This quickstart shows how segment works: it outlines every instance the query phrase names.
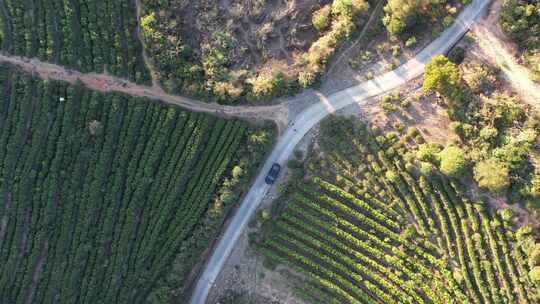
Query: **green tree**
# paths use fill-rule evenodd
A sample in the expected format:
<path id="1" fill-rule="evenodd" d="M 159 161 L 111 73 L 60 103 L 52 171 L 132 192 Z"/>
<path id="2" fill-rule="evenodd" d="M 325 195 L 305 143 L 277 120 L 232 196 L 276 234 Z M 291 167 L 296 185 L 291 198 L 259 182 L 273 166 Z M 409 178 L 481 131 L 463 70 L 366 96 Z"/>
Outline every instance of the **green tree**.
<path id="1" fill-rule="evenodd" d="M 535 244 L 534 248 L 530 254 L 529 257 L 529 265 L 532 269 L 535 266 L 540 266 L 540 244 Z"/>
<path id="2" fill-rule="evenodd" d="M 274 88 L 274 79 L 272 75 L 268 73 L 261 73 L 255 77 L 249 78 L 246 82 L 251 85 L 251 90 L 254 97 L 258 99 L 270 96 L 273 92 Z"/>
<path id="3" fill-rule="evenodd" d="M 498 212 L 503 220 L 505 221 L 509 221 L 513 218 L 514 214 L 514 212 L 509 208 L 505 208 L 503 209 L 499 209 Z"/>
<path id="4" fill-rule="evenodd" d="M 153 13 L 149 13 L 151 14 L 141 17 L 140 24 L 141 30 L 144 37 L 148 39 L 152 39 L 157 40 L 161 38 L 160 33 L 156 31 L 155 26 L 154 28 L 156 21 L 155 14 Z"/>
<path id="5" fill-rule="evenodd" d="M 525 112 L 523 107 L 517 98 L 504 93 L 495 93 L 488 97 L 482 98 L 483 104 L 479 111 L 482 116 L 492 121 L 494 126 L 499 130 L 513 126 L 524 121 L 525 117 Z"/>
<path id="6" fill-rule="evenodd" d="M 441 172 L 451 177 L 458 177 L 462 175 L 465 171 L 467 164 L 464 151 L 458 147 L 454 146 L 448 146 L 443 150 L 441 151 L 440 156 L 440 168 Z"/>
<path id="7" fill-rule="evenodd" d="M 409 28 L 417 24 L 420 19 L 420 15 L 419 13 L 421 5 L 427 0 L 388 0 L 388 3 L 384 6 L 385 15 L 383 18 L 383 22 L 386 27 L 388 32 L 392 35 L 399 35 L 405 32 Z"/>
<path id="8" fill-rule="evenodd" d="M 219 198 L 222 202 L 226 205 L 232 204 L 234 202 L 238 199 L 238 195 L 231 190 L 229 189 L 224 189 Z"/>
<path id="9" fill-rule="evenodd" d="M 332 3 L 332 13 L 336 15 L 348 16 L 352 16 L 362 12 L 366 12 L 369 8 L 369 3 L 364 0 L 334 0 Z"/>
<path id="10" fill-rule="evenodd" d="M 500 21 L 502 29 L 512 38 L 516 40 L 522 47 L 533 48 L 540 48 L 540 2 L 537 0 L 505 0 L 503 3 Z"/>
<path id="11" fill-rule="evenodd" d="M 298 81 L 299 85 L 303 88 L 307 88 L 308 87 L 314 83 L 317 77 L 316 73 L 309 71 L 301 71 L 298 75 Z"/>
<path id="12" fill-rule="evenodd" d="M 393 170 L 389 170 L 387 171 L 386 171 L 385 175 L 388 180 L 392 182 L 396 182 L 397 181 L 399 177 L 396 172 L 392 171 Z"/>
<path id="13" fill-rule="evenodd" d="M 421 161 L 419 169 L 421 174 L 422 174 L 425 176 L 430 176 L 435 172 L 435 168 L 434 165 L 428 162 Z"/>
<path id="14" fill-rule="evenodd" d="M 440 149 L 438 145 L 431 143 L 420 144 L 416 153 L 416 158 L 419 160 L 424 161 L 428 161 L 432 162 L 438 160 L 438 154 L 440 151 Z"/>
<path id="15" fill-rule="evenodd" d="M 532 281 L 538 284 L 539 282 L 540 284 L 540 266 L 534 266 L 529 273 L 529 276 Z"/>
<path id="16" fill-rule="evenodd" d="M 479 162 L 474 168 L 474 177 L 480 187 L 485 189 L 496 193 L 500 193 L 504 191 L 509 185 L 509 170 L 508 166 L 504 163 L 494 158 L 492 158 Z"/>
<path id="17" fill-rule="evenodd" d="M 482 140 L 487 143 L 493 143 L 497 137 L 498 135 L 498 130 L 495 128 L 491 126 L 486 126 L 481 129 L 479 135 Z"/>
<path id="18" fill-rule="evenodd" d="M 527 187 L 527 193 L 531 198 L 535 199 L 539 197 L 540 195 L 540 173 L 536 172 L 531 176 L 530 181 Z"/>
<path id="19" fill-rule="evenodd" d="M 457 93 L 458 89 L 459 75 L 457 66 L 446 57 L 443 55 L 437 55 L 426 65 L 423 84 L 423 90 L 427 92 L 434 91 L 448 98 L 452 97 Z"/>
<path id="20" fill-rule="evenodd" d="M 260 215 L 262 220 L 265 221 L 269 220 L 271 218 L 271 214 L 269 210 L 270 209 L 262 209 Z"/>
<path id="21" fill-rule="evenodd" d="M 320 31 L 328 27 L 330 20 L 331 9 L 330 5 L 326 5 L 314 12 L 312 18 L 312 23 L 315 28 L 319 31 Z"/>
<path id="22" fill-rule="evenodd" d="M 241 181 L 244 176 L 245 176 L 245 172 L 243 168 L 240 166 L 237 165 L 233 167 L 232 171 L 232 175 L 233 179 L 237 181 Z"/>

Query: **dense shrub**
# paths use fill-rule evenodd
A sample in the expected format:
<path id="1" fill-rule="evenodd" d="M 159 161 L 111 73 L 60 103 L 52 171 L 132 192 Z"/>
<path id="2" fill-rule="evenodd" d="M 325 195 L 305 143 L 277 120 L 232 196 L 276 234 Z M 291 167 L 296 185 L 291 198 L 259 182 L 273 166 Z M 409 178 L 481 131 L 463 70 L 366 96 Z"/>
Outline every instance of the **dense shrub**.
<path id="1" fill-rule="evenodd" d="M 141 22 L 143 36 L 148 54 L 165 89 L 224 103 L 265 100 L 278 96 L 293 94 L 316 83 L 325 70 L 327 62 L 340 42 L 351 35 L 356 25 L 355 18 L 369 10 L 369 3 L 364 0 L 334 0 L 313 12 L 311 21 L 314 27 L 320 34 L 304 38 L 314 39 L 304 52 L 290 56 L 292 60 L 286 60 L 277 57 L 267 46 L 272 45 L 266 40 L 279 29 L 286 29 L 272 25 L 275 21 L 260 14 L 269 4 L 264 1 L 242 1 L 231 4 L 232 10 L 244 9 L 244 11 L 225 16 L 238 23 L 247 21 L 241 21 L 240 14 L 251 21 L 253 26 L 257 27 L 257 43 L 247 42 L 248 46 L 242 37 L 228 25 L 222 24 L 225 18 L 213 16 L 221 9 L 218 2 L 212 1 L 202 3 L 177 0 L 171 1 L 144 0 Z M 193 33 L 193 37 L 182 28 L 178 16 L 191 9 L 200 20 L 196 27 L 206 24 L 209 28 Z M 284 39 L 291 45 L 296 40 L 297 28 L 291 30 Z M 245 61 L 242 57 L 249 49 L 249 57 Z M 279 64 L 273 64 L 275 59 Z"/>
<path id="2" fill-rule="evenodd" d="M 448 59 L 452 62 L 458 65 L 462 63 L 465 58 L 465 49 L 461 47 L 457 46 L 453 48 L 452 49 L 448 55 Z"/>
<path id="3" fill-rule="evenodd" d="M 450 127 L 462 140 L 461 144 L 468 160 L 474 164 L 474 177 L 483 189 L 497 192 L 498 195 L 506 195 L 510 202 L 521 202 L 531 206 L 536 205 L 534 201 L 540 192 L 540 183 L 537 179 L 537 170 L 532 166 L 530 154 L 536 149 L 535 144 L 538 133 L 538 125 L 536 115 L 527 107 L 522 105 L 517 97 L 501 90 L 495 90 L 498 86 L 498 68 L 490 66 L 468 62 L 460 71 L 451 61 L 439 55 L 427 65 L 424 80 L 424 89 L 436 92 L 443 95 L 448 115 L 451 121 Z M 441 163 L 441 172 L 445 170 Z"/>
<path id="4" fill-rule="evenodd" d="M 536 0 L 504 0 L 501 13 L 500 23 L 504 31 L 519 43 L 521 47 L 533 49 L 540 48 L 540 2 Z"/>
<path id="5" fill-rule="evenodd" d="M 434 91 L 448 98 L 453 98 L 457 94 L 459 82 L 459 78 L 457 66 L 446 58 L 444 55 L 437 55 L 432 58 L 430 62 L 426 65 L 425 69 L 423 85 L 423 90 L 427 92 Z"/>
<path id="6" fill-rule="evenodd" d="M 330 20 L 331 6 L 329 5 L 325 5 L 318 10 L 313 13 L 312 21 L 313 25 L 316 29 L 320 31 L 323 30 L 329 26 Z"/>
<path id="7" fill-rule="evenodd" d="M 384 8 L 385 14 L 383 18 L 383 22 L 389 34 L 396 36 L 402 36 L 407 37 L 423 30 L 422 25 L 426 25 L 429 23 L 430 27 L 435 35 L 441 30 L 441 26 L 449 26 L 453 21 L 453 17 L 457 12 L 457 7 L 453 5 L 459 5 L 459 2 L 466 3 L 469 1 L 449 1 L 427 0 L 389 0 Z M 432 22 L 437 19 L 439 23 Z"/>
<path id="8" fill-rule="evenodd" d="M 509 169 L 507 165 L 494 158 L 490 158 L 480 162 L 474 167 L 474 177 L 477 182 L 479 186 L 485 189 L 499 194 L 503 192 L 509 185 Z"/>
<path id="9" fill-rule="evenodd" d="M 420 13 L 420 9 L 422 4 L 421 1 L 413 0 L 408 0 L 404 1 L 400 0 L 389 0 L 385 7 L 384 6 L 385 15 L 383 19 L 383 22 L 387 29 L 390 34 L 395 35 L 399 35 L 406 31 L 417 24 L 421 18 Z"/>
<path id="10" fill-rule="evenodd" d="M 464 151 L 458 147 L 454 146 L 448 146 L 439 153 L 440 161 L 440 169 L 442 173 L 447 175 L 451 177 L 461 177 L 465 172 L 467 164 Z"/>
<path id="11" fill-rule="evenodd" d="M 352 153 L 352 148 L 350 144 L 350 138 L 356 133 L 356 128 L 353 119 L 337 119 L 333 116 L 330 116 L 321 122 L 321 145 L 325 150 L 330 151 L 337 147 L 346 154 L 348 153 Z"/>
<path id="12" fill-rule="evenodd" d="M 251 92 L 256 99 L 260 99 L 269 97 L 273 93 L 274 89 L 274 78 L 272 75 L 265 73 L 261 73 L 255 77 L 247 79 L 247 83 L 251 86 Z"/>
<path id="13" fill-rule="evenodd" d="M 366 12 L 369 8 L 369 3 L 365 0 L 334 0 L 331 5 L 332 13 L 339 16 L 353 16 L 361 12 Z"/>

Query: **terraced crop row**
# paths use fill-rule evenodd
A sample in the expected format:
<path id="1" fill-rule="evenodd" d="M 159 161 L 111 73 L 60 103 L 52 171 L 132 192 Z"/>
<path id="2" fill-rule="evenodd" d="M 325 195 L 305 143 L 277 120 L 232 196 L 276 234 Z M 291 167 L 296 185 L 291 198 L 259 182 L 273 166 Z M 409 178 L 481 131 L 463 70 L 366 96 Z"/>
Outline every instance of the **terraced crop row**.
<path id="1" fill-rule="evenodd" d="M 0 68 L 0 204 L 0 303 L 141 303 L 173 269 L 171 265 L 180 250 L 184 250 L 195 229 L 202 224 L 210 204 L 222 182 L 246 137 L 246 125 L 238 121 L 228 121 L 201 114 L 192 114 L 139 99 L 114 94 L 106 95 L 58 82 L 44 82 L 6 68 Z"/>
<path id="2" fill-rule="evenodd" d="M 471 202 L 458 183 L 436 173 L 426 177 L 416 171 L 402 159 L 399 151 L 411 150 L 415 145 L 414 141 L 404 136 L 401 140 L 391 140 L 383 136 L 375 137 L 365 130 L 362 135 L 350 134 L 351 144 L 356 152 L 352 155 L 335 149 L 326 154 L 328 167 L 299 184 L 287 199 L 286 209 L 265 233 L 259 248 L 271 260 L 288 265 L 305 274 L 309 280 L 308 288 L 300 292 L 307 297 L 314 292 L 328 299 L 338 299 L 350 303 L 534 303 L 530 291 L 532 287 L 526 277 L 528 266 L 520 253 L 520 248 L 512 243 L 514 233 L 507 223 L 502 224 L 500 218 L 483 203 Z M 324 300 L 323 304 L 334 301 Z"/>
<path id="3" fill-rule="evenodd" d="M 63 65 L 85 72 L 105 72 L 141 83 L 149 83 L 150 75 L 142 57 L 142 44 L 137 38 L 137 20 L 135 2 L 130 0 L 33 0 L 29 1 L 13 0 L 0 1 L 0 36 L 2 51 L 12 54 L 31 58 L 35 58 Z"/>

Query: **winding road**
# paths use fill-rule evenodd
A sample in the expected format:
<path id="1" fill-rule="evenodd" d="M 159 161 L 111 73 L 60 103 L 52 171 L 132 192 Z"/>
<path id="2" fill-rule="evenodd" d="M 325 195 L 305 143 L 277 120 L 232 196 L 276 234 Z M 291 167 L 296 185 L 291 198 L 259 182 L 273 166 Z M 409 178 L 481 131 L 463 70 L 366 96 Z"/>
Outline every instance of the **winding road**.
<path id="1" fill-rule="evenodd" d="M 453 25 L 445 30 L 438 38 L 411 60 L 394 70 L 379 76 L 371 80 L 328 96 L 320 96 L 320 101 L 308 107 L 292 118 L 295 127 L 290 126 L 284 131 L 261 171 L 233 217 L 215 248 L 200 277 L 194 290 L 190 304 L 204 304 L 211 288 L 251 217 L 257 209 L 270 186 L 263 181 L 271 165 L 275 162 L 283 165 L 290 156 L 297 144 L 311 128 L 328 115 L 353 103 L 360 103 L 370 98 L 378 96 L 395 89 L 422 75 L 426 64 L 433 56 L 445 53 L 454 46 L 471 27 L 477 19 L 487 8 L 490 2 L 489 0 L 473 0 L 461 13 L 456 19 Z"/>

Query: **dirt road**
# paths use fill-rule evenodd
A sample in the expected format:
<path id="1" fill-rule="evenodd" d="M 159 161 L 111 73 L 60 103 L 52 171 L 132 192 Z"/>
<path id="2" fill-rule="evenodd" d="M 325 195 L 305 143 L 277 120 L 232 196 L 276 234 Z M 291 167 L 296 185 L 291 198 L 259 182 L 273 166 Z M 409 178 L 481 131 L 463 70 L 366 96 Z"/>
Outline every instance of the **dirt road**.
<path id="1" fill-rule="evenodd" d="M 235 117 L 250 120 L 269 120 L 275 122 L 282 131 L 288 122 L 288 107 L 287 103 L 270 106 L 232 106 L 220 105 L 216 103 L 207 103 L 184 97 L 169 94 L 163 91 L 160 87 L 155 85 L 151 87 L 136 84 L 129 81 L 106 74 L 100 74 L 92 73 L 86 74 L 57 65 L 49 63 L 42 62 L 38 60 L 0 54 L 0 63 L 9 64 L 44 79 L 61 80 L 74 84 L 78 82 L 91 89 L 103 92 L 117 92 L 139 97 L 146 97 L 153 100 L 179 106 L 189 111 L 209 113 L 224 117 Z"/>
<path id="2" fill-rule="evenodd" d="M 502 31 L 498 23 L 502 4 L 502 0 L 496 0 L 492 6 L 489 15 L 473 27 L 472 32 L 474 33 L 478 47 L 472 50 L 473 54 L 499 67 L 503 76 L 508 82 L 515 92 L 519 94 L 522 100 L 533 107 L 540 112 L 540 85 L 531 80 L 530 73 L 528 69 L 517 62 L 517 46 L 508 39 Z"/>

